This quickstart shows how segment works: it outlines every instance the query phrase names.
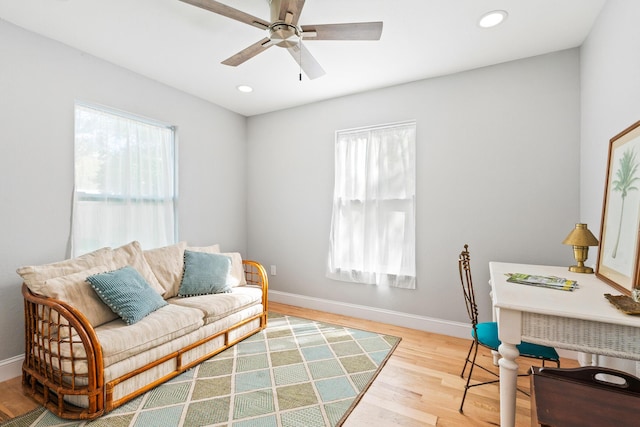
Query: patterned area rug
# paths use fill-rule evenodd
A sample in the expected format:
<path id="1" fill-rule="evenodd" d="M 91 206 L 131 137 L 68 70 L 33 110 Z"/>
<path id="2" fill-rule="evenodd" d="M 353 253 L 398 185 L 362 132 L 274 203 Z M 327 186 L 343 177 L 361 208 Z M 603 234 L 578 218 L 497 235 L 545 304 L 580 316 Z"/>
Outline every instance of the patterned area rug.
<path id="1" fill-rule="evenodd" d="M 152 427 L 201 426 L 266 427 L 311 427 L 340 426 L 367 390 L 399 342 L 399 338 L 270 312 L 268 328 L 102 417 L 89 422 L 63 420 L 42 408 L 3 424 L 3 427 L 58 427 L 67 426 Z"/>

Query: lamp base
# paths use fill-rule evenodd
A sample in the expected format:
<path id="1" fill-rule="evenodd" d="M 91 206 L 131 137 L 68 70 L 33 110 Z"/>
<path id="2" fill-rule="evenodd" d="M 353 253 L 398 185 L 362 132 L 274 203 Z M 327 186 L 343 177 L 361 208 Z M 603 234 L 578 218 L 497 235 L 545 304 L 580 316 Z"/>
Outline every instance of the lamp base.
<path id="1" fill-rule="evenodd" d="M 574 265 L 569 267 L 569 271 L 579 273 L 593 274 L 594 272 L 593 268 L 584 266 Z"/>

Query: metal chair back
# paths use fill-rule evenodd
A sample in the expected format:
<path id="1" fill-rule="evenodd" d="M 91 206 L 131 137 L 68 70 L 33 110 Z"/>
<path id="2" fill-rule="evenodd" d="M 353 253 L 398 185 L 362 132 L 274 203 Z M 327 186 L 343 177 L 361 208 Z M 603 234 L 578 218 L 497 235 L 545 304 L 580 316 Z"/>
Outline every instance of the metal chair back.
<path id="1" fill-rule="evenodd" d="M 460 254 L 458 259 L 460 278 L 461 283 L 468 315 L 475 330 L 478 323 L 478 311 L 473 284 L 470 261 L 470 255 L 468 249 L 468 244 L 465 244 L 463 250 Z"/>

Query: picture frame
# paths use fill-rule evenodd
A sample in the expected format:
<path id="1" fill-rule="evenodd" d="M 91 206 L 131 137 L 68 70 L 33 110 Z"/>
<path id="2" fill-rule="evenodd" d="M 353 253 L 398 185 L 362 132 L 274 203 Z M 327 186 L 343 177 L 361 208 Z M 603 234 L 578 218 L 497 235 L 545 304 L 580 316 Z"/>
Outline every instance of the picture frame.
<path id="1" fill-rule="evenodd" d="M 603 203 L 596 276 L 625 295 L 631 295 L 634 288 L 640 287 L 640 252 L 639 248 L 640 236 L 640 120 L 612 138 L 609 143 L 607 171 Z"/>

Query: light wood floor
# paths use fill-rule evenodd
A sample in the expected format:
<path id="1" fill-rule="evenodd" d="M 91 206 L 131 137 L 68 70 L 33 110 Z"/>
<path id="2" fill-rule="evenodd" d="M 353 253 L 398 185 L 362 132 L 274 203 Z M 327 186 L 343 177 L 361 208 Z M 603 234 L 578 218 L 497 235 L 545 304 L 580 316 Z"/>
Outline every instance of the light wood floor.
<path id="1" fill-rule="evenodd" d="M 400 427 L 435 426 L 450 427 L 499 426 L 499 391 L 497 385 L 489 385 L 470 389 L 465 404 L 465 414 L 459 414 L 458 409 L 462 395 L 464 382 L 459 375 L 471 341 L 462 339 L 333 314 L 270 302 L 270 311 L 343 325 L 401 337 L 402 341 L 372 385 L 345 423 L 345 427 L 373 426 Z M 4 421 L 30 411 L 39 405 L 21 393 L 21 377 L 14 379 L 0 383 L 0 421 Z M 518 427 L 530 426 L 530 400 L 523 394 L 518 392 L 516 423 Z M 491 366 L 491 353 L 482 349 L 478 357 L 485 366 Z M 562 367 L 578 367 L 577 361 L 562 359 Z M 522 389 L 529 390 L 528 378 L 520 378 L 519 385 Z M 526 373 L 528 359 L 520 359 L 521 370 Z M 483 379 L 482 374 L 478 371 L 478 378 Z"/>

